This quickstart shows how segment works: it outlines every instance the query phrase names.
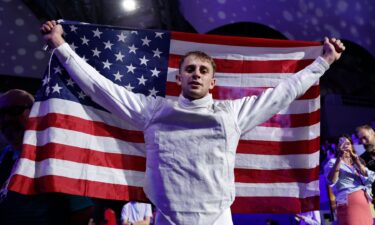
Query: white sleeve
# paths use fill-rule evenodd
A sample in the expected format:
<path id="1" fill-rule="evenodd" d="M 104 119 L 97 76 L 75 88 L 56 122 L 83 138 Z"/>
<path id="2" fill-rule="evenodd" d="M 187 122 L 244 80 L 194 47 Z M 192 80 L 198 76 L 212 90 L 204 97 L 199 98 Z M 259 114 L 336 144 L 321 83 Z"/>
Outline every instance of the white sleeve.
<path id="1" fill-rule="evenodd" d="M 315 83 L 319 80 L 319 79 L 329 67 L 329 65 L 322 57 L 318 57 L 314 62 L 302 70 L 284 80 L 275 87 L 266 89 L 260 96 L 252 96 L 246 97 L 232 101 L 234 113 L 237 118 L 238 125 L 242 133 L 246 132 L 258 125 L 262 123 L 286 107 L 297 98 L 302 95 Z"/>
<path id="2" fill-rule="evenodd" d="M 147 97 L 141 94 L 135 94 L 116 84 L 103 76 L 84 60 L 77 55 L 66 42 L 55 49 L 55 53 L 59 60 L 72 78 L 85 93 L 94 101 L 106 109 L 140 129 L 144 128 L 149 120 L 152 116 L 153 110 L 157 102 L 162 102 L 161 98 L 157 98 Z"/>

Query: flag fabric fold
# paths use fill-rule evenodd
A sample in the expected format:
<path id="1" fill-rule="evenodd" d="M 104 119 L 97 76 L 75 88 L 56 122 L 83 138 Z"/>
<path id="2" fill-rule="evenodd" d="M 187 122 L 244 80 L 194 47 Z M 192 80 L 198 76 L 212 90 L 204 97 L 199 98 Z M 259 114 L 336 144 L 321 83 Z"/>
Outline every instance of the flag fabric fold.
<path id="1" fill-rule="evenodd" d="M 25 194 L 34 194 L 46 192 L 58 192 L 117 200 L 147 200 L 142 188 L 146 168 L 145 147 L 143 133 L 95 103 L 74 82 L 60 64 L 54 55 L 36 96 L 25 135 L 22 154 L 17 169 L 11 180 L 10 189 Z M 307 66 L 321 53 L 322 47 L 319 42 L 311 42 L 261 39 L 150 30 L 136 30 L 66 21 L 60 21 L 65 31 L 65 39 L 78 54 L 107 78 L 133 92 L 176 99 L 181 90 L 174 81 L 178 70 L 179 60 L 186 52 L 196 50 L 204 51 L 213 57 L 217 65 L 216 79 L 218 83 L 212 93 L 216 100 L 240 98 L 244 96 L 259 94 L 266 89 L 276 86 L 280 81 Z M 233 212 L 244 213 L 295 213 L 319 209 L 319 170 L 320 100 L 319 85 L 315 84 L 305 94 L 267 121 L 242 136 L 237 149 L 235 171 L 236 199 L 232 207 Z"/>

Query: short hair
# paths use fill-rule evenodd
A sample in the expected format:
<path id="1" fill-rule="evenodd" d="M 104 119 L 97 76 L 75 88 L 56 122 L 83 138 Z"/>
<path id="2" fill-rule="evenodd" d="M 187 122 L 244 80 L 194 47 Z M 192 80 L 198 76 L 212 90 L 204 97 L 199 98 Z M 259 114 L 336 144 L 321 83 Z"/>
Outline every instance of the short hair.
<path id="1" fill-rule="evenodd" d="M 359 125 L 356 129 L 357 134 L 361 129 L 369 130 L 370 131 L 374 131 L 374 130 L 370 125 L 366 124 L 360 126 Z"/>
<path id="2" fill-rule="evenodd" d="M 1 95 L 0 96 L 0 108 L 18 105 L 29 105 L 31 106 L 34 102 L 35 100 L 33 96 L 28 92 L 24 90 L 18 89 L 11 89 Z"/>
<path id="3" fill-rule="evenodd" d="M 190 56 L 195 56 L 195 57 L 204 61 L 206 61 L 210 63 L 213 69 L 213 75 L 216 71 L 216 65 L 212 57 L 207 54 L 207 53 L 200 51 L 191 51 L 189 52 L 188 52 L 184 55 L 181 58 L 179 64 L 179 73 L 181 73 L 181 67 L 186 58 Z"/>

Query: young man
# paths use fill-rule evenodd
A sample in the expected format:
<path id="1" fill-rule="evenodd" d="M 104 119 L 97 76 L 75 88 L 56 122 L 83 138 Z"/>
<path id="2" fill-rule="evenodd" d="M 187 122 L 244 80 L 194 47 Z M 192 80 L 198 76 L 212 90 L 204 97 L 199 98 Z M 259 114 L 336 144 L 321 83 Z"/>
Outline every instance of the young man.
<path id="1" fill-rule="evenodd" d="M 156 224 L 179 224 L 228 225 L 232 224 L 230 207 L 235 197 L 234 174 L 235 152 L 241 134 L 251 129 L 268 119 L 279 111 L 287 106 L 297 97 L 301 95 L 322 76 L 332 62 L 337 60 L 345 48 L 340 40 L 326 38 L 324 44 L 324 54 L 313 62 L 310 66 L 287 79 L 274 88 L 269 89 L 259 96 L 251 96 L 231 101 L 214 101 L 209 91 L 215 87 L 216 81 L 214 77 L 215 65 L 212 59 L 203 52 L 192 52 L 183 57 L 176 80 L 178 85 L 182 87 L 182 92 L 177 101 L 168 100 L 163 98 L 154 98 L 129 92 L 124 88 L 114 84 L 102 76 L 75 53 L 69 46 L 62 37 L 63 31 L 61 26 L 54 21 L 48 21 L 40 27 L 45 39 L 70 75 L 86 94 L 108 110 L 132 124 L 144 132 L 147 158 L 146 177 L 144 188 L 146 195 L 157 206 Z"/>

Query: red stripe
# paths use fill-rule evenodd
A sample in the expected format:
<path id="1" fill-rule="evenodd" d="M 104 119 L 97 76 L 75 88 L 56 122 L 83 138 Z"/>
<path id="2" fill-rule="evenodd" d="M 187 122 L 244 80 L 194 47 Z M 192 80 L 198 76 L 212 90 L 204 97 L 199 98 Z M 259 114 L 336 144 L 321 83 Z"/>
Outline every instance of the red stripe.
<path id="1" fill-rule="evenodd" d="M 265 61 L 257 60 L 241 60 L 219 59 L 214 58 L 217 67 L 215 71 L 222 73 L 295 73 L 301 70 L 312 63 L 314 61 L 311 59 L 287 60 L 263 60 Z M 179 64 L 181 56 L 177 55 L 169 54 L 168 68 L 179 68 Z"/>
<path id="2" fill-rule="evenodd" d="M 112 168 L 140 171 L 144 172 L 146 168 L 146 159 L 140 156 L 128 155 L 96 151 L 94 150 L 82 148 L 61 144 L 54 143 L 50 143 L 43 146 L 36 146 L 24 144 L 23 147 L 22 157 L 35 161 L 39 162 L 48 158 L 52 158 L 71 161 L 81 163 Z"/>
<path id="3" fill-rule="evenodd" d="M 267 127 L 271 127 L 290 128 L 297 127 L 310 126 L 316 124 L 320 122 L 320 109 L 310 113 L 294 114 L 287 115 L 283 114 L 277 114 L 275 115 L 265 122 L 259 125 L 260 126 Z"/>
<path id="4" fill-rule="evenodd" d="M 267 170 L 245 169 L 235 168 L 235 182 L 246 183 L 278 183 L 291 182 L 308 183 L 319 179 L 319 166 L 311 169 L 287 169 Z"/>
<path id="5" fill-rule="evenodd" d="M 232 87 L 218 86 L 214 86 L 216 87 L 212 90 L 213 98 L 216 99 L 222 100 L 231 99 L 237 99 L 248 96 L 261 94 L 268 87 Z M 305 94 L 298 98 L 298 100 L 302 100 L 313 99 L 317 98 L 320 94 L 320 88 L 317 84 L 308 89 Z M 181 92 L 181 87 L 176 84 L 178 83 L 168 81 L 166 84 L 166 95 L 171 96 L 179 96 Z"/>
<path id="6" fill-rule="evenodd" d="M 253 38 L 244 37 L 228 36 L 219 35 L 203 34 L 187 33 L 179 32 L 171 32 L 171 39 L 183 41 L 213 44 L 235 46 L 261 47 L 300 47 L 315 46 L 319 46 L 322 44 L 319 42 L 296 41 L 286 40 L 277 40 L 273 39 Z"/>
<path id="7" fill-rule="evenodd" d="M 84 119 L 78 117 L 56 113 L 48 113 L 47 115 L 40 117 L 34 117 L 29 119 L 28 126 L 27 130 L 32 130 L 41 131 L 46 129 L 50 127 L 55 127 L 65 129 L 72 130 L 89 134 L 97 136 L 111 137 L 128 142 L 139 143 L 144 143 L 144 139 L 143 132 L 123 129 L 106 124 L 102 122 L 98 122 Z"/>
<path id="8" fill-rule="evenodd" d="M 237 153 L 250 154 L 274 155 L 300 154 L 306 154 L 313 153 L 319 151 L 320 147 L 320 138 L 318 137 L 312 140 L 290 141 L 271 141 L 249 140 L 240 140 L 237 149 Z"/>
<path id="9" fill-rule="evenodd" d="M 22 194 L 32 194 L 52 192 L 58 192 L 76 195 L 81 195 L 98 198 L 127 201 L 128 200 L 132 200 L 147 201 L 147 198 L 144 193 L 142 187 L 129 186 L 125 185 L 112 184 L 100 182 L 74 179 L 65 177 L 55 176 L 45 176 L 38 178 L 29 178 L 21 175 L 15 174 L 12 178 L 9 188 L 10 190 L 18 192 Z"/>
<path id="10" fill-rule="evenodd" d="M 320 204 L 319 200 L 319 196 L 315 196 L 311 197 L 304 198 L 282 197 L 237 197 L 231 207 L 233 213 L 297 213 L 311 211 L 319 209 Z"/>

